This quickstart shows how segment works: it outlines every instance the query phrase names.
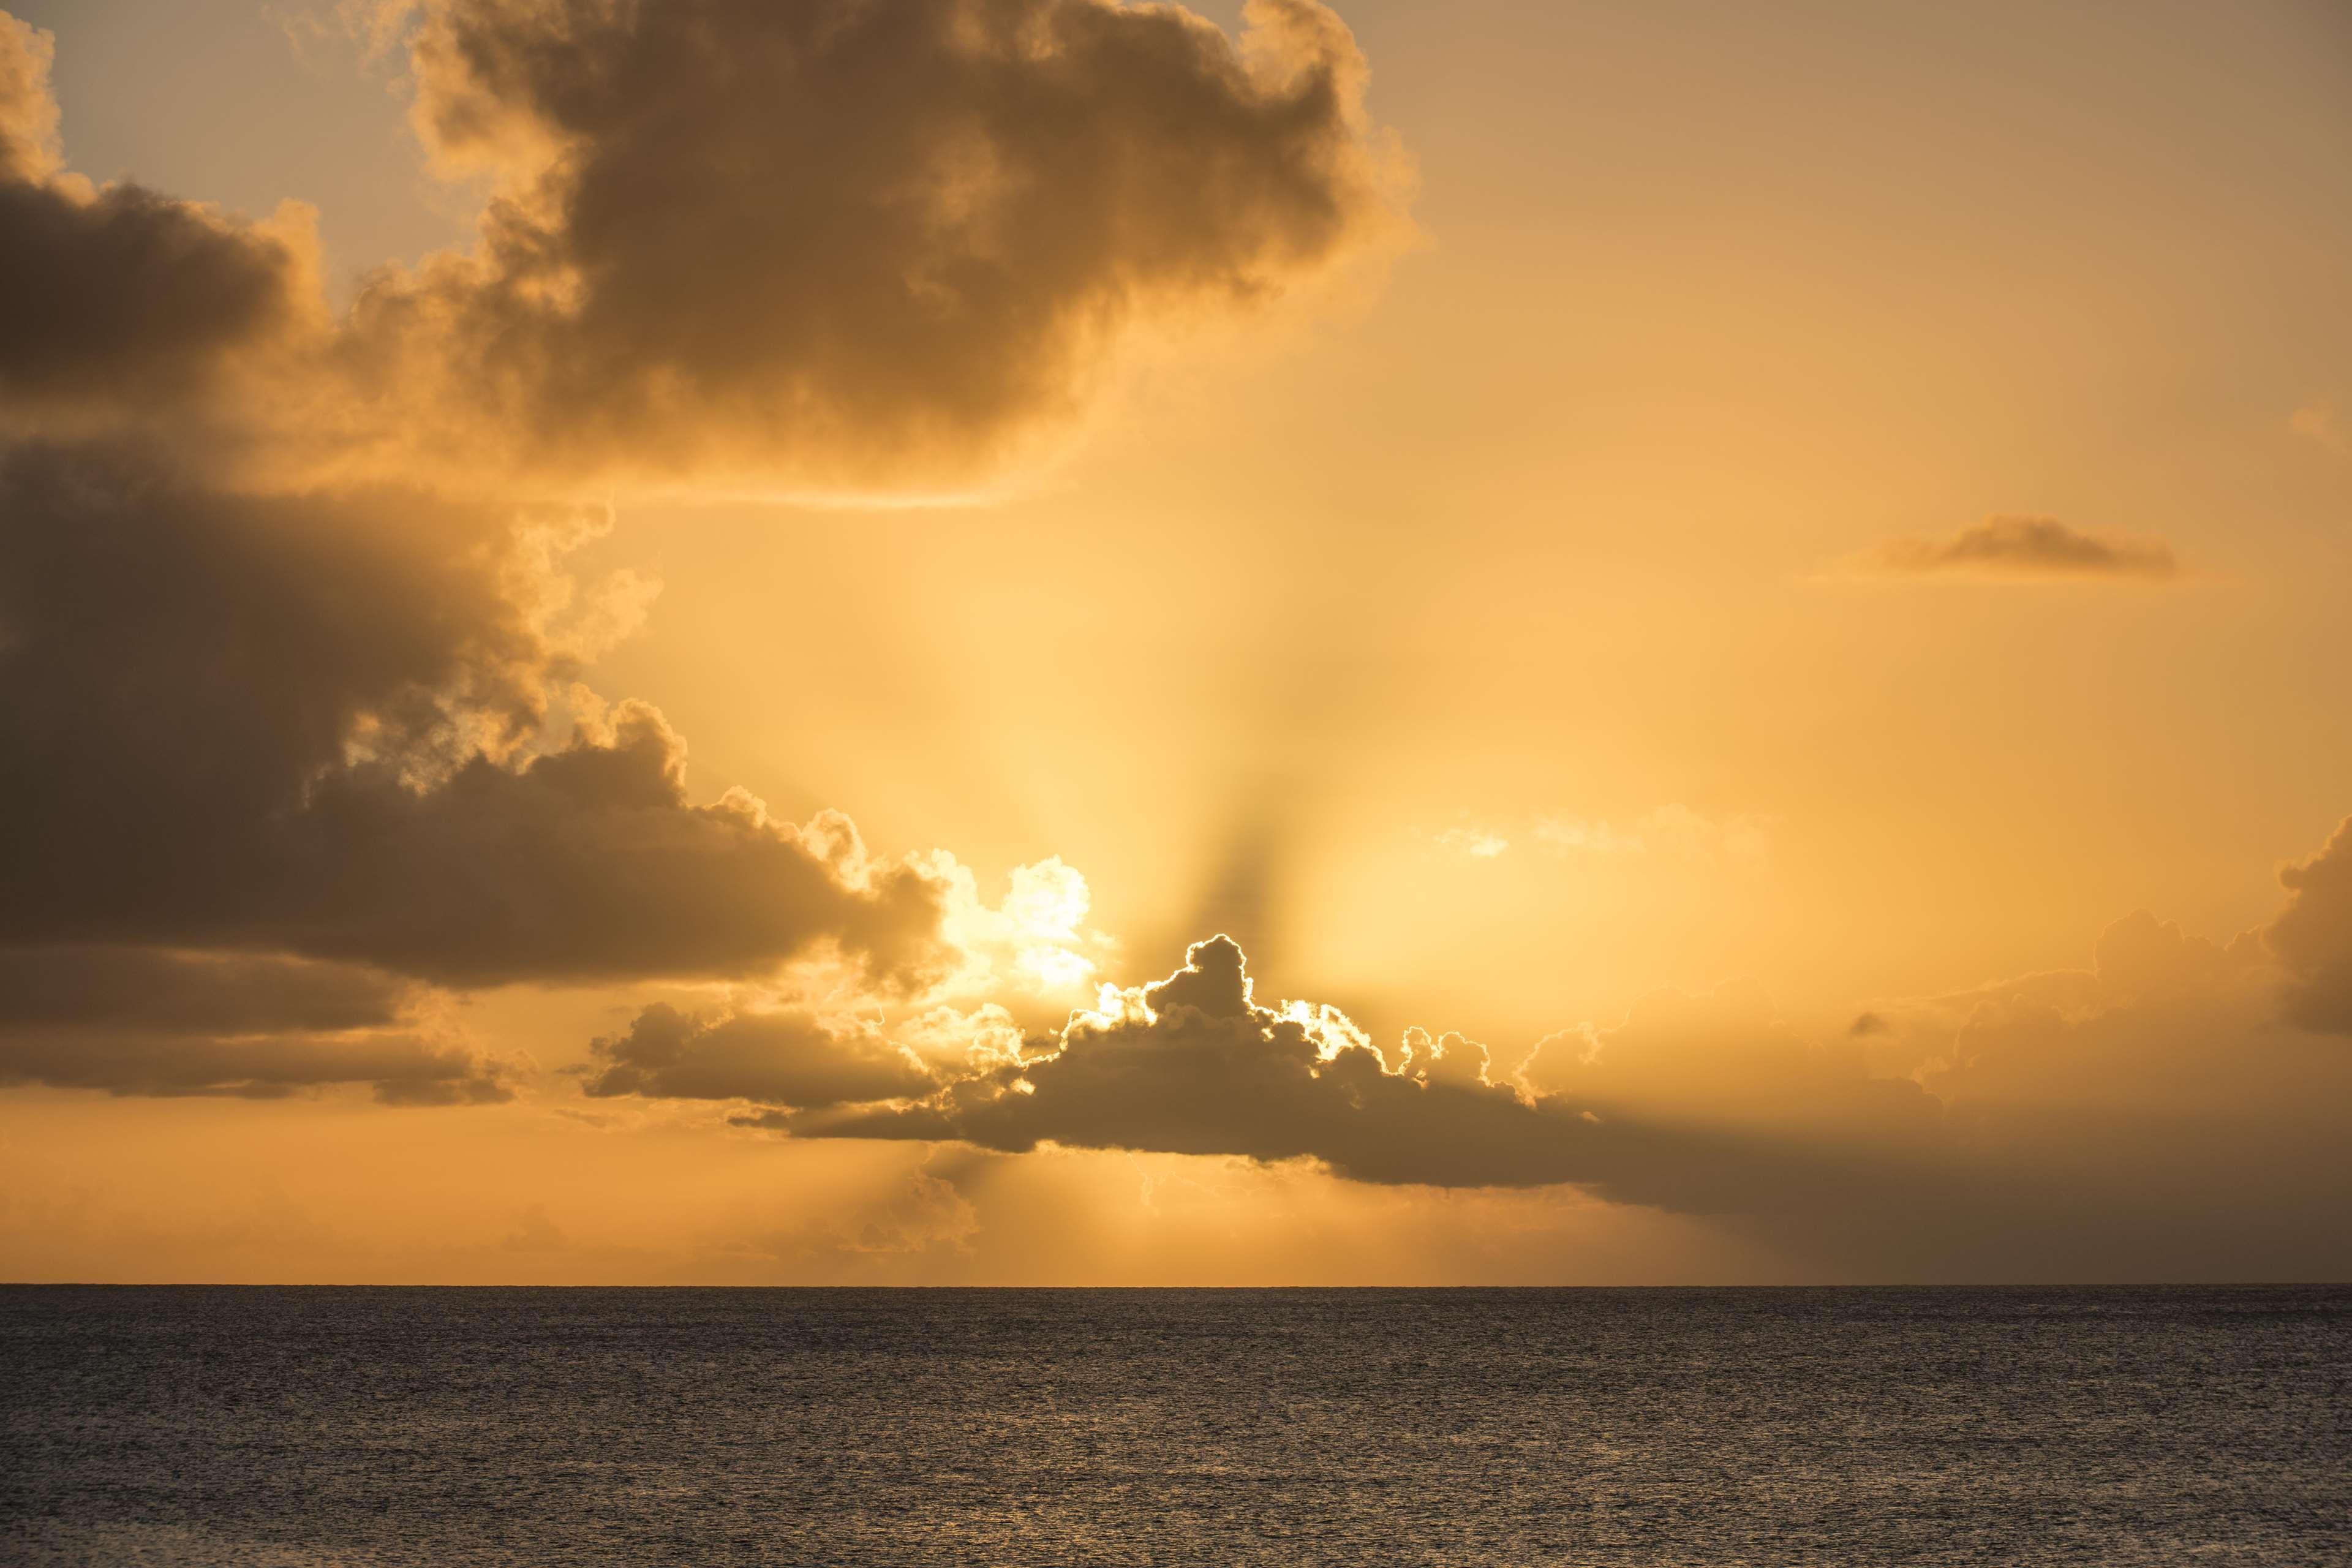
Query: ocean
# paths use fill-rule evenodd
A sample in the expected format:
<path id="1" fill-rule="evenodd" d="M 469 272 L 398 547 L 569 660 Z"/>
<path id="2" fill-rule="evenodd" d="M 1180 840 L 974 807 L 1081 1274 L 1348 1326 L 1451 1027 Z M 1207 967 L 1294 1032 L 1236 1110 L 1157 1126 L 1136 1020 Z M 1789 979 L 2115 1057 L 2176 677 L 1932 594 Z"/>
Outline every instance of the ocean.
<path id="1" fill-rule="evenodd" d="M 1013 1290 L 381 1289 L 7 1287 L 0 1289 L 0 1560 L 11 1564 L 460 1565 L 485 1564 L 2352 1564 L 2352 1287 L 2017 1289 Z"/>

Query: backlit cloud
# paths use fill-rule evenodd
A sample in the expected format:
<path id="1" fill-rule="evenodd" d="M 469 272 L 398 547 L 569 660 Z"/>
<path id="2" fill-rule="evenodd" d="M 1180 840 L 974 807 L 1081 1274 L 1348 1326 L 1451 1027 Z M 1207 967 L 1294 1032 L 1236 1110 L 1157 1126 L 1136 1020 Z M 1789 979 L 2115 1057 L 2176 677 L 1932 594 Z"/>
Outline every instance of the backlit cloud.
<path id="1" fill-rule="evenodd" d="M 961 1140 L 989 1149 L 1020 1152 L 1047 1141 L 1072 1147 L 1244 1156 L 1264 1161 L 1312 1158 L 1356 1179 L 1454 1185 L 1528 1185 L 1598 1174 L 1603 1137 L 1589 1126 L 1528 1103 L 1513 1088 L 1487 1081 L 1484 1048 L 1452 1036 L 1441 1044 L 1420 1035 L 1393 1065 L 1341 1014 L 1297 1003 L 1277 1010 L 1256 1004 L 1240 948 L 1222 936 L 1193 945 L 1182 968 L 1150 985 L 1106 993 L 1097 1008 L 1077 1014 L 1040 1058 L 950 1087 L 929 1103 L 793 1119 L 787 1125 L 804 1135 Z"/>
<path id="2" fill-rule="evenodd" d="M 1839 1159 L 1705 1122 L 1689 1101 L 1652 1103 L 1623 1090 L 1624 1071 L 1551 1095 L 1497 1079 L 1486 1047 L 1458 1034 L 1410 1029 L 1385 1053 L 1338 1009 L 1302 1003 L 1260 1005 L 1238 945 L 1223 936 L 1192 945 L 1184 966 L 1159 983 L 1104 994 L 1052 1036 L 1008 1037 L 1002 1014 L 921 1020 L 931 1048 L 909 1050 L 904 1033 L 864 1025 L 822 1026 L 802 1015 L 776 1015 L 707 1026 L 663 1006 L 646 1010 L 625 1037 L 599 1041 L 591 1093 L 747 1100 L 733 1123 L 803 1137 L 961 1142 L 1009 1154 L 1057 1147 L 1312 1162 L 1357 1182 L 1443 1187 L 1525 1187 L 1572 1183 L 1613 1199 L 1706 1213 L 1781 1207 L 1836 1179 Z M 1829 1090 L 1831 1109 L 1811 1121 L 1881 1110 L 1901 1131 L 1934 1108 L 1913 1083 L 1867 1083 L 1857 1062 L 1808 1065 L 1778 1092 L 1782 1102 Z M 958 1021 L 971 1047 L 959 1054 L 940 1048 Z"/>
<path id="3" fill-rule="evenodd" d="M 2097 941 L 2090 967 L 2030 974 L 1948 995 L 1877 1000 L 1821 1035 L 1790 1026 L 1755 986 L 1653 996 L 1616 1026 L 1583 1025 L 1544 1039 L 1507 1081 L 1480 1042 L 1413 1029 L 1388 1051 L 1333 1007 L 1260 1002 L 1238 947 L 1224 937 L 1197 944 L 1166 980 L 1103 995 L 1056 1032 L 959 1061 L 927 1057 L 928 1086 L 905 1058 L 863 1104 L 845 1092 L 830 1110 L 773 1093 L 734 1121 L 803 1137 L 953 1142 L 1012 1154 L 1043 1146 L 1309 1162 L 1359 1182 L 1447 1187 L 1573 1186 L 1611 1200 L 1718 1217 L 1818 1266 L 1864 1271 L 2022 1269 L 2038 1277 L 2092 1278 L 2167 1258 L 2180 1271 L 2229 1273 L 2352 1249 L 2337 1207 L 2352 1169 L 2332 1108 L 2352 1087 L 2352 1058 L 2317 1030 L 2346 1027 L 2334 1001 L 2352 966 L 2352 932 L 2329 893 L 2351 829 L 2285 876 L 2292 900 L 2267 932 L 2217 944 L 2142 912 L 2115 922 Z M 732 1066 L 728 1082 L 748 1101 L 761 1073 L 800 1073 L 840 1046 L 784 1030 Z"/>

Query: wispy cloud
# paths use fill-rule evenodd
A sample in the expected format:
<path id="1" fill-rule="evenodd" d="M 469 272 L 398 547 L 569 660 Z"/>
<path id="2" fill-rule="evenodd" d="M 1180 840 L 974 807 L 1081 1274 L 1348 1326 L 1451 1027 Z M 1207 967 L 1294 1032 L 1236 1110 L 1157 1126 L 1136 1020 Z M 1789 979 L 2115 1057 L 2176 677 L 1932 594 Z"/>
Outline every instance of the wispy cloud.
<path id="1" fill-rule="evenodd" d="M 1436 836 L 1436 842 L 1441 848 L 1474 858 L 1489 859 L 1500 857 L 1510 848 L 1510 839 L 1485 827 L 1465 826 L 1447 828 Z"/>
<path id="2" fill-rule="evenodd" d="M 1713 816 L 1678 803 L 1669 803 L 1637 817 L 1616 821 L 1567 815 L 1538 815 L 1523 827 L 1507 830 L 1475 823 L 1453 826 L 1434 836 L 1439 848 L 1482 860 L 1501 857 L 1518 840 L 1555 857 L 1599 858 L 1665 857 L 1679 859 L 1724 858 L 1750 861 L 1764 858 L 1769 848 L 1769 819 L 1751 813 Z"/>
<path id="3" fill-rule="evenodd" d="M 1762 859 L 1769 850 L 1769 819 L 1750 813 L 1714 816 L 1678 803 L 1670 803 L 1623 824 L 1570 816 L 1539 817 L 1532 833 L 1537 842 L 1550 852 L 1564 855 L 1660 855 L 1686 859 L 1722 858 L 1743 860 Z"/>
<path id="4" fill-rule="evenodd" d="M 2293 433 L 2318 443 L 2337 453 L 2352 454 L 2352 426 L 2330 402 L 2314 402 L 2298 409 L 2290 416 L 2289 428 Z"/>

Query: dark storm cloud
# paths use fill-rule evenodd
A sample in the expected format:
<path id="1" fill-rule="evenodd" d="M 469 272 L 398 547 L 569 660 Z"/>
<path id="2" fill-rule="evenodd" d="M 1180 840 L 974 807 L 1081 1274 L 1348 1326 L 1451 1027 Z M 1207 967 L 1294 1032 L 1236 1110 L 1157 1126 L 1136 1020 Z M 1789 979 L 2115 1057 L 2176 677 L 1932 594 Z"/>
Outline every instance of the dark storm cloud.
<path id="1" fill-rule="evenodd" d="M 100 187 L 58 171 L 56 106 L 48 92 L 49 40 L 15 17 L 0 13 L 0 405 L 141 404 L 197 389 L 225 357 L 284 335 L 304 314 L 312 285 L 309 235 L 296 212 L 258 227 L 128 183 Z"/>
<path id="2" fill-rule="evenodd" d="M 379 1100 L 402 1104 L 488 1103 L 512 1098 L 502 1069 L 462 1044 L 431 1037 L 412 1015 L 417 990 L 394 977 L 364 968 L 281 958 L 94 946 L 0 950 L 0 1083 L 100 1089 L 115 1095 L 226 1095 L 268 1099 L 342 1083 L 371 1083 Z"/>
<path id="3" fill-rule="evenodd" d="M 2047 517 L 1997 516 L 1942 538 L 1905 538 L 1887 541 L 1860 559 L 1858 567 L 1874 574 L 1905 576 L 1940 574 L 2001 578 L 2169 578 L 2179 569 L 2172 550 L 2162 541 L 2082 531 Z"/>
<path id="4" fill-rule="evenodd" d="M 348 366 L 389 386 L 430 380 L 460 436 L 487 432 L 555 462 L 784 472 L 816 483 L 980 468 L 1033 425 L 1076 414 L 1126 328 L 1264 302 L 1391 227 L 1394 181 L 1363 117 L 1363 60 L 1341 22 L 1314 0 L 1251 0 L 1239 40 L 1182 8 L 1068 0 L 676 0 L 660 5 L 579 0 L 425 0 L 414 45 L 420 129 L 445 164 L 488 170 L 495 190 L 478 250 L 378 278 L 358 301 L 343 347 Z"/>
<path id="5" fill-rule="evenodd" d="M 274 950 L 363 962 L 455 984 L 751 972 L 832 942 L 889 979 L 924 964 L 938 916 L 936 889 L 909 868 L 869 867 L 840 839 L 812 841 L 740 795 L 697 806 L 685 795 L 682 746 L 651 710 L 628 706 L 555 748 L 499 758 L 479 748 L 530 733 L 568 661 L 533 609 L 533 549 L 499 514 L 386 490 L 265 499 L 214 492 L 131 447 L 21 447 L 0 458 L 0 942 L 120 942 Z"/>
<path id="6" fill-rule="evenodd" d="M 2286 907 L 2264 932 L 2266 942 L 2290 973 L 2284 999 L 2286 1015 L 2304 1026 L 2333 1033 L 2352 1034 L 2352 818 L 2347 818 L 2318 853 L 2281 871 L 2281 882 L 2290 890 Z"/>
<path id="7" fill-rule="evenodd" d="M 692 1100 L 752 1100 L 778 1106 L 815 1108 L 927 1095 L 937 1082 L 919 1058 L 869 1029 L 837 1029 L 805 1013 L 740 1014 L 710 1023 L 658 1004 L 643 1010 L 624 1034 L 593 1041 L 591 1050 L 600 1064 L 583 1086 L 588 1096 L 601 1098 L 625 1095 Z"/>

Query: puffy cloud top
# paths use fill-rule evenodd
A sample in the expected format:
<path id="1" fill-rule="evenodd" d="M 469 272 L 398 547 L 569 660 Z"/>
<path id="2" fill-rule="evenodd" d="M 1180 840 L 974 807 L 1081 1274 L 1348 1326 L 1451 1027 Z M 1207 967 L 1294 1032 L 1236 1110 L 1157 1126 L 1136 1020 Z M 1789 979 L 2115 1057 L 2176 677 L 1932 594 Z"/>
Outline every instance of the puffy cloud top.
<path id="1" fill-rule="evenodd" d="M 257 226 L 129 183 L 102 187 L 61 171 L 57 106 L 48 89 L 51 40 L 21 21 L 0 12 L 0 296 L 11 303 L 0 316 L 0 413 L 41 423 L 84 416 L 94 407 L 152 405 L 201 391 L 229 363 L 282 346 L 299 325 L 317 315 L 315 255 L 308 210 L 292 205 Z"/>
<path id="2" fill-rule="evenodd" d="M 2317 854 L 2281 870 L 2281 881 L 2290 891 L 2289 902 L 2264 932 L 2268 944 L 2291 973 L 2285 1005 L 2289 1016 L 2309 1028 L 2352 1035 L 2352 818 L 2347 818 Z"/>
<path id="3" fill-rule="evenodd" d="M 1238 39 L 1181 7 L 1071 0 L 430 0 L 414 40 L 418 124 L 443 165 L 488 173 L 494 189 L 477 250 L 380 277 L 360 301 L 341 348 L 345 365 L 456 444 L 506 443 L 500 456 L 563 470 L 632 465 L 651 475 L 866 486 L 983 471 L 1034 432 L 1077 414 L 1130 331 L 1256 306 L 1318 275 L 1396 227 L 1397 159 L 1374 134 L 1363 109 L 1364 63 L 1345 26 L 1316 0 L 1250 0 Z"/>

